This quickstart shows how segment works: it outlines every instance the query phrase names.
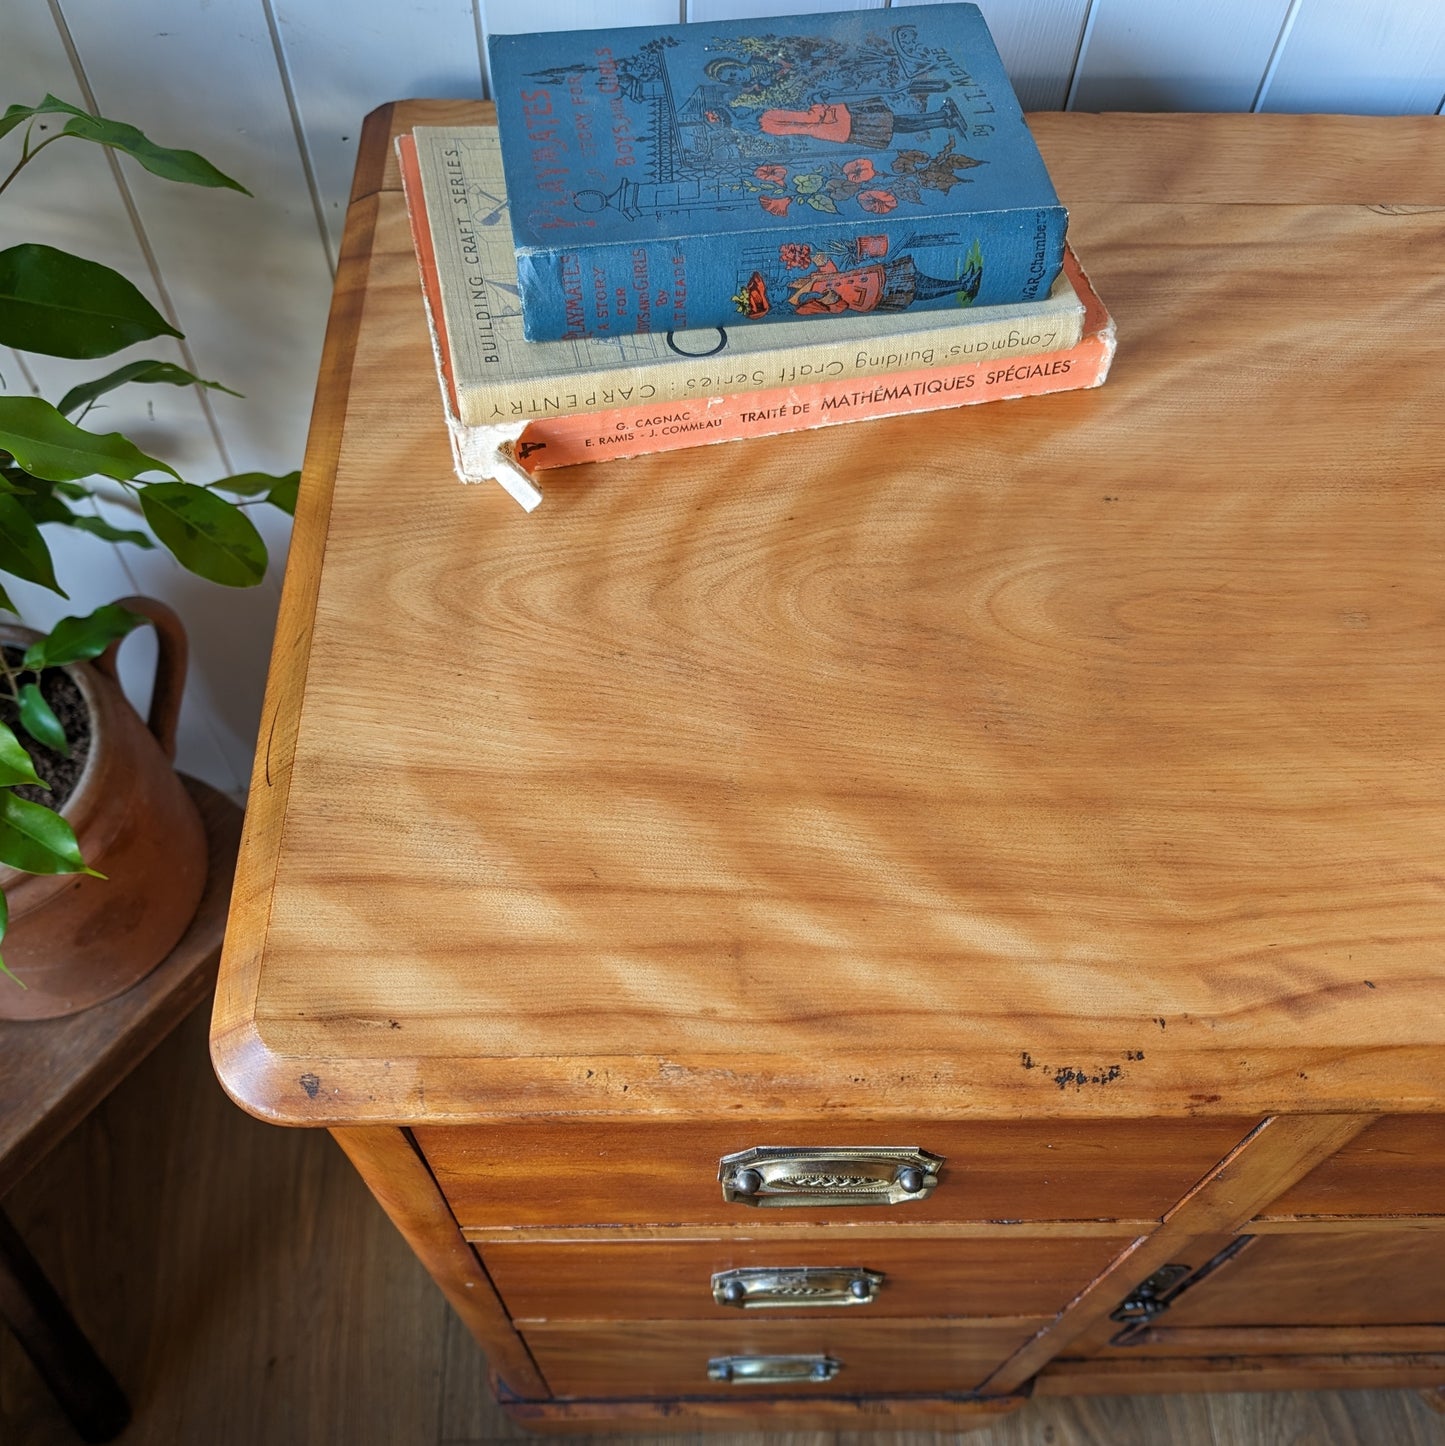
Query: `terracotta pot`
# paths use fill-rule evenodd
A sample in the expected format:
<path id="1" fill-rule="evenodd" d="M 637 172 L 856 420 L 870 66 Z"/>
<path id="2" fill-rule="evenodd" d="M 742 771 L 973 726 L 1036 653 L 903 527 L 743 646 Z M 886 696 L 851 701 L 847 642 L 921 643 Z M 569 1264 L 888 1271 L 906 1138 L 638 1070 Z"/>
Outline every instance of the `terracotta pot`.
<path id="1" fill-rule="evenodd" d="M 0 976 L 0 1019 L 37 1019 L 68 1015 L 118 995 L 149 973 L 174 948 L 194 915 L 207 877 L 206 841 L 199 813 L 172 767 L 175 732 L 186 670 L 186 637 L 178 615 L 156 600 L 130 597 L 122 605 L 147 617 L 157 631 L 159 654 L 148 723 L 144 723 L 122 693 L 115 671 L 119 641 L 93 662 L 67 666 L 88 708 L 92 735 L 90 751 L 77 786 L 61 812 L 74 829 L 87 864 L 106 876 L 103 880 L 83 875 L 36 876 L 0 866 L 0 882 L 10 902 L 10 927 L 0 948 L 9 967 L 28 987 L 24 990 Z M 0 626 L 0 642 L 25 645 L 37 635 L 20 627 Z"/>

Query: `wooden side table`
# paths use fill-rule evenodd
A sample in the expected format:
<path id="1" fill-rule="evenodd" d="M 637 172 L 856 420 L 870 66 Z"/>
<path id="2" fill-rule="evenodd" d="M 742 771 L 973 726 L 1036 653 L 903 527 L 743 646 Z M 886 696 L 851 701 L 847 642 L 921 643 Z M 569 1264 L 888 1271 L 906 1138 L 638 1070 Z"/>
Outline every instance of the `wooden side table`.
<path id="1" fill-rule="evenodd" d="M 390 141 L 394 129 L 485 112 L 455 103 L 405 103 L 370 118 L 350 208 L 214 1018 L 212 1055 L 233 1098 L 271 1121 L 331 1129 L 489 1354 L 499 1392 L 517 1420 L 556 1430 L 969 1425 L 1044 1393 L 1445 1383 L 1445 807 L 1445 510 L 1439 338 L 1445 318 L 1445 121 L 1284 116 L 1038 116 L 1035 130 L 1067 203 L 1077 252 L 1119 322 L 1119 358 L 1104 388 L 551 473 L 538 513 L 453 480 Z"/>
<path id="2" fill-rule="evenodd" d="M 241 810 L 222 794 L 192 779 L 186 783 L 201 810 L 209 848 L 209 877 L 197 915 L 176 948 L 144 980 L 117 998 L 67 1018 L 0 1024 L 0 1199 L 122 1080 L 209 993 L 219 956 L 240 830 Z M 123 1394 L 4 1214 L 0 1211 L 0 1319 L 10 1326 L 83 1440 L 101 1442 L 120 1434 L 130 1416 Z"/>

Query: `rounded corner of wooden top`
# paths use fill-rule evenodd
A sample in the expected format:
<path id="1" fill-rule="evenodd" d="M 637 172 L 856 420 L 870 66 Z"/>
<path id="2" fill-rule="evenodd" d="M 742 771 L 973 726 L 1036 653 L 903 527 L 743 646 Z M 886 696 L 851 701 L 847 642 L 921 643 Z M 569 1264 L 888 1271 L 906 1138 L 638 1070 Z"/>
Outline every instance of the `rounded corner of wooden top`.
<path id="1" fill-rule="evenodd" d="M 293 1071 L 294 1061 L 282 1057 L 266 1044 L 254 1019 L 249 1018 L 227 1026 L 213 1023 L 210 1041 L 210 1055 L 214 1074 L 228 1098 L 245 1112 L 264 1122 L 284 1126 L 303 1126 L 317 1123 L 295 1097 L 299 1095 L 307 1104 L 316 1096 L 306 1085 L 314 1076 Z"/>

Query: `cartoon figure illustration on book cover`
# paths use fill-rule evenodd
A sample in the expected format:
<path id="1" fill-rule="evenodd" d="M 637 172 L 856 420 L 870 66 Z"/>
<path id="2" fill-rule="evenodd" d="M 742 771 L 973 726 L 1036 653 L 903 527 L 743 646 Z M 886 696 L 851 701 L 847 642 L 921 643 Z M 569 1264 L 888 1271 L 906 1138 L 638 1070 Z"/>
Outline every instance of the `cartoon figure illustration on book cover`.
<path id="1" fill-rule="evenodd" d="M 535 81 L 574 89 L 587 71 L 617 125 L 625 112 L 638 164 L 622 178 L 595 185 L 573 183 L 572 206 L 585 215 L 610 210 L 637 217 L 753 209 L 781 217 L 793 204 L 832 214 L 885 214 L 899 207 L 933 208 L 985 161 L 966 153 L 965 142 L 992 134 L 992 107 L 959 59 L 940 47 L 920 44 L 913 25 L 894 25 L 857 43 L 825 35 L 747 35 L 711 40 L 698 78 L 698 54 L 666 34 L 641 44 L 635 52 L 530 72 Z M 955 94 L 975 113 L 966 115 Z M 588 172 L 601 182 L 603 169 Z"/>
<path id="2" fill-rule="evenodd" d="M 759 129 L 768 136 L 797 137 L 848 146 L 885 150 L 893 146 L 895 135 L 903 133 L 914 134 L 938 129 L 967 131 L 968 123 L 950 99 L 938 110 L 911 114 L 895 111 L 880 97 L 874 96 L 850 102 L 815 103 L 806 110 L 766 109 L 758 115 Z"/>
<path id="3" fill-rule="evenodd" d="M 732 300 L 741 316 L 755 320 L 771 312 L 774 299 L 785 300 L 797 316 L 905 311 L 916 302 L 954 297 L 960 306 L 967 306 L 977 297 L 983 274 L 983 257 L 977 241 L 970 246 L 958 276 L 938 277 L 925 272 L 908 249 L 895 257 L 889 257 L 887 235 L 862 236 L 821 248 L 807 242 L 784 242 L 778 249 L 776 266 L 752 271 Z M 937 237 L 911 236 L 906 244 L 936 243 Z"/>

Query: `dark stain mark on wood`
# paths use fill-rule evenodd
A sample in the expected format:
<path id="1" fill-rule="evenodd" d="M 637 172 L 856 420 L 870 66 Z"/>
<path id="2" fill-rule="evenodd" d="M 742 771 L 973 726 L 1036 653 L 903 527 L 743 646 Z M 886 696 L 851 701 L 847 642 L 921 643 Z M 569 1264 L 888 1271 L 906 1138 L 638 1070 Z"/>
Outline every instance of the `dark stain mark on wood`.
<path id="1" fill-rule="evenodd" d="M 1366 987 L 1372 990 L 1376 989 L 1376 985 L 1371 981 L 1365 979 L 1364 983 Z"/>
<path id="2" fill-rule="evenodd" d="M 1154 1022 L 1157 1024 L 1161 1031 L 1166 1030 L 1166 1019 L 1163 1017 L 1156 1017 Z"/>
<path id="3" fill-rule="evenodd" d="M 1106 1067 L 1096 1066 L 1092 1072 L 1071 1066 L 1051 1071 L 1045 1066 L 1045 1074 L 1049 1076 L 1060 1091 L 1066 1091 L 1071 1084 L 1077 1093 L 1086 1086 L 1106 1086 L 1115 1082 L 1123 1076 L 1123 1070 L 1118 1064 Z"/>
<path id="4" fill-rule="evenodd" d="M 1089 1086 L 1102 1088 L 1127 1077 L 1122 1064 L 1096 1064 L 1090 1067 L 1072 1065 L 1057 1067 L 1035 1061 L 1027 1050 L 1020 1053 L 1020 1066 L 1026 1070 L 1039 1070 L 1044 1078 L 1049 1080 L 1062 1092 L 1072 1087 L 1076 1092 Z M 1126 1062 L 1141 1062 L 1146 1058 L 1143 1050 L 1128 1050 L 1123 1053 Z"/>
<path id="5" fill-rule="evenodd" d="M 321 1083 L 319 1077 L 312 1073 L 302 1074 L 298 1081 L 310 1099 L 315 1099 L 320 1091 Z"/>

